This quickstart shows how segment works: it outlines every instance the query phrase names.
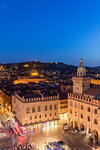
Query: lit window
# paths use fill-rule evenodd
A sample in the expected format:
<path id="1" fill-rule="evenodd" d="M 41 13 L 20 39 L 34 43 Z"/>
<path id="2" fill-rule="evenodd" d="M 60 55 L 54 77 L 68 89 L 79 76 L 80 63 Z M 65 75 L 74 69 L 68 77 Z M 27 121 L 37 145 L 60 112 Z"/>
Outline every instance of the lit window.
<path id="1" fill-rule="evenodd" d="M 31 115 L 30 120 L 32 120 L 32 116 Z"/>
<path id="2" fill-rule="evenodd" d="M 30 109 L 27 109 L 26 112 L 28 115 L 30 113 Z"/>
<path id="3" fill-rule="evenodd" d="M 77 116 L 77 112 L 75 112 L 75 116 Z"/>
<path id="4" fill-rule="evenodd" d="M 77 108 L 77 103 L 75 103 L 75 107 Z"/>
<path id="5" fill-rule="evenodd" d="M 27 118 L 25 118 L 25 121 L 27 121 Z"/>

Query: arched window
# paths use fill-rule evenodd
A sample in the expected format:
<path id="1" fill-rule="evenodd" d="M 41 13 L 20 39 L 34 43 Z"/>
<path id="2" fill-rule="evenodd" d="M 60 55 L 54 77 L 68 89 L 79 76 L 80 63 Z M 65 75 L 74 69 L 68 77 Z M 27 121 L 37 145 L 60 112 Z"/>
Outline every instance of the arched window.
<path id="1" fill-rule="evenodd" d="M 70 114 L 72 114 L 72 109 L 70 109 Z"/>
<path id="2" fill-rule="evenodd" d="M 75 111 L 75 116 L 77 116 L 77 111 Z"/>
<path id="3" fill-rule="evenodd" d="M 35 112 L 35 108 L 33 106 L 32 111 L 33 114 Z"/>
<path id="4" fill-rule="evenodd" d="M 88 112 L 90 112 L 90 107 L 88 107 Z"/>
<path id="5" fill-rule="evenodd" d="M 45 107 L 45 111 L 47 111 L 47 104 Z"/>
<path id="6" fill-rule="evenodd" d="M 55 103 L 54 108 L 55 109 L 57 109 L 57 105 Z"/>
<path id="7" fill-rule="evenodd" d="M 52 110 L 52 105 L 50 105 L 49 109 Z"/>
<path id="8" fill-rule="evenodd" d="M 72 106 L 72 100 L 70 103 L 70 106 Z"/>
<path id="9" fill-rule="evenodd" d="M 87 120 L 90 121 L 90 118 L 89 115 Z"/>
<path id="10" fill-rule="evenodd" d="M 40 106 L 38 106 L 37 111 L 40 112 Z"/>
<path id="11" fill-rule="evenodd" d="M 75 103 L 75 107 L 77 108 L 77 103 Z"/>
<path id="12" fill-rule="evenodd" d="M 28 107 L 26 110 L 27 115 L 28 114 L 30 113 L 30 109 Z"/>
<path id="13" fill-rule="evenodd" d="M 81 105 L 81 109 L 83 110 L 83 105 Z"/>
<path id="14" fill-rule="evenodd" d="M 94 113 L 97 114 L 97 109 L 96 110 L 95 108 Z"/>
<path id="15" fill-rule="evenodd" d="M 81 118 L 83 118 L 83 114 L 81 114 Z"/>

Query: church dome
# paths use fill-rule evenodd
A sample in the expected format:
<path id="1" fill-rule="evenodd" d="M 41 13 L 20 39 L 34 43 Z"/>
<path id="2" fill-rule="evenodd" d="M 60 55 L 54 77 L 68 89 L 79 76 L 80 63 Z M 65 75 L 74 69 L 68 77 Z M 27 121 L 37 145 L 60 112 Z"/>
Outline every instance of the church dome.
<path id="1" fill-rule="evenodd" d="M 82 58 L 81 57 L 79 68 L 78 66 L 77 72 L 77 76 L 86 76 L 86 70 L 83 64 L 84 64 L 84 62 Z"/>
<path id="2" fill-rule="evenodd" d="M 79 66 L 77 70 L 77 71 L 79 70 L 83 71 L 81 70 L 86 70 L 84 66 L 83 67 Z"/>

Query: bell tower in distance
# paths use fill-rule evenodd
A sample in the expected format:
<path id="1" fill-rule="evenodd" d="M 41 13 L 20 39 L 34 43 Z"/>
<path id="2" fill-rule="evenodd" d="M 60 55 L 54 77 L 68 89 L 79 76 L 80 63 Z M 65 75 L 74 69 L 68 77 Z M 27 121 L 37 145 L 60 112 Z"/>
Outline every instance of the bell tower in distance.
<path id="1" fill-rule="evenodd" d="M 72 78 L 73 84 L 73 93 L 83 94 L 84 92 L 90 88 L 90 84 L 91 78 L 86 76 L 86 70 L 84 66 L 84 62 L 82 58 L 81 57 L 79 68 L 78 66 L 77 72 L 77 76 Z"/>

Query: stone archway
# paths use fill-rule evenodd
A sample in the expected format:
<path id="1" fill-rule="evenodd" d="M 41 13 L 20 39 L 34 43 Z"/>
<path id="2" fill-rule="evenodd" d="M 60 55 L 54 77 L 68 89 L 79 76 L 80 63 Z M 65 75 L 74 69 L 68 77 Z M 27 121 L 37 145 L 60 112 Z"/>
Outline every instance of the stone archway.
<path id="1" fill-rule="evenodd" d="M 83 131 L 84 131 L 84 124 L 82 122 L 80 125 L 80 130 Z"/>
<path id="2" fill-rule="evenodd" d="M 70 128 L 71 127 L 73 127 L 73 123 L 72 119 L 69 119 Z"/>
<path id="3" fill-rule="evenodd" d="M 87 126 L 86 131 L 87 134 L 91 134 L 91 130 L 89 126 Z"/>
<path id="4" fill-rule="evenodd" d="M 98 133 L 95 129 L 93 132 L 93 137 L 97 142 L 98 140 Z"/>
<path id="5" fill-rule="evenodd" d="M 76 121 L 74 121 L 74 125 L 75 129 L 78 129 L 78 122 Z"/>

